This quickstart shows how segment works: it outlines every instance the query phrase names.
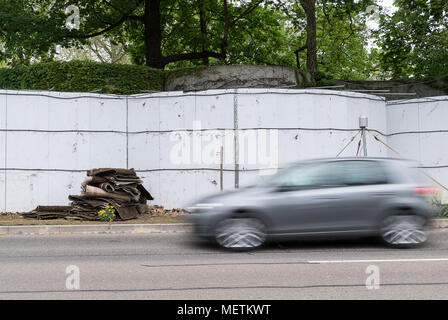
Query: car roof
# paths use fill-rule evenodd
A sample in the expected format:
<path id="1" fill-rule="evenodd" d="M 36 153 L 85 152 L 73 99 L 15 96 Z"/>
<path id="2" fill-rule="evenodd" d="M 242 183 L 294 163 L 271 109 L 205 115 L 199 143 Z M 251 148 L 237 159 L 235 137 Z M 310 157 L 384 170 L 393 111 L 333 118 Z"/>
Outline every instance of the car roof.
<path id="1" fill-rule="evenodd" d="M 345 161 L 354 161 L 352 160 L 361 161 L 368 161 L 389 162 L 399 162 L 411 164 L 416 162 L 413 160 L 401 158 L 383 157 L 334 157 L 332 158 L 319 158 L 302 160 L 291 163 L 291 165 L 297 165 L 309 163 L 324 162 Z"/>

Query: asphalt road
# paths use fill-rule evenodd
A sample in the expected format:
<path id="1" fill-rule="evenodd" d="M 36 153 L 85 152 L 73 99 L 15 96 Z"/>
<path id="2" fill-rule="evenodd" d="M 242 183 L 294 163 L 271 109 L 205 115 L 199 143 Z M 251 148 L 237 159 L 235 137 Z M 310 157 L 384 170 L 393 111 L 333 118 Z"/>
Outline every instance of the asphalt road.
<path id="1" fill-rule="evenodd" d="M 196 240 L 189 234 L 85 235 L 25 236 L 0 236 L 0 299 L 448 299 L 448 231 L 431 231 L 429 242 L 420 248 L 399 250 L 387 248 L 373 240 L 293 242 L 269 245 L 258 251 L 247 253 L 228 252 Z M 77 272 L 67 266 L 76 266 L 79 270 L 79 289 L 66 289 L 67 278 L 72 279 Z M 368 282 L 371 289 L 366 288 L 367 277 L 379 274 L 378 281 Z M 376 284 L 380 285 L 377 290 L 371 287 Z M 77 282 L 68 281 L 69 287 Z"/>

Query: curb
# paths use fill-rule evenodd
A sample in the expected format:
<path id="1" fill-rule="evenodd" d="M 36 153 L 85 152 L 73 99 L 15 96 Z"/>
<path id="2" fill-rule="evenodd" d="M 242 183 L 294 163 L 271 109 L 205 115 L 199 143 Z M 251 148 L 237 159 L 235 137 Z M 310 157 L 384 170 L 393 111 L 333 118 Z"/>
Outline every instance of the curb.
<path id="1" fill-rule="evenodd" d="M 191 224 L 185 223 L 179 223 L 177 224 L 125 224 L 103 225 L 49 225 L 27 226 L 0 226 L 0 235 L 58 235 L 81 234 L 140 234 L 163 233 L 189 233 L 192 229 Z"/>
<path id="2" fill-rule="evenodd" d="M 448 228 L 448 219 L 434 219 L 429 223 L 429 227 L 438 229 L 441 228 Z"/>
<path id="3" fill-rule="evenodd" d="M 58 235 L 81 234 L 145 234 L 168 233 L 190 233 L 192 230 L 192 224 L 186 223 L 176 223 L 174 224 L 134 224 L 94 225 L 46 225 L 24 226 L 0 226 L 0 235 Z M 448 219 L 435 219 L 430 222 L 429 227 L 435 229 L 448 228 Z"/>

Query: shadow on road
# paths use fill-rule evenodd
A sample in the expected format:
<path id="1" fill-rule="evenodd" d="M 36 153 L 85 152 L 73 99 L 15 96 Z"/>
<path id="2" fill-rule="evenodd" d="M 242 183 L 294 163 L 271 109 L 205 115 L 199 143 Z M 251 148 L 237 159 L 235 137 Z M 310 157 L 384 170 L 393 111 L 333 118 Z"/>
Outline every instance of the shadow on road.
<path id="1" fill-rule="evenodd" d="M 380 239 L 373 237 L 368 238 L 346 239 L 317 239 L 270 241 L 260 248 L 249 252 L 271 252 L 276 251 L 280 252 L 285 251 L 307 251 L 336 250 L 334 251 L 343 250 L 358 250 L 362 249 L 369 250 L 398 250 L 385 245 Z M 212 241 L 209 241 L 192 237 L 192 241 L 191 243 L 193 247 L 209 251 L 222 252 L 228 252 L 230 251 L 222 248 Z M 415 247 L 419 249 L 430 246 L 430 244 L 429 243 Z M 405 250 L 413 250 L 409 248 Z"/>

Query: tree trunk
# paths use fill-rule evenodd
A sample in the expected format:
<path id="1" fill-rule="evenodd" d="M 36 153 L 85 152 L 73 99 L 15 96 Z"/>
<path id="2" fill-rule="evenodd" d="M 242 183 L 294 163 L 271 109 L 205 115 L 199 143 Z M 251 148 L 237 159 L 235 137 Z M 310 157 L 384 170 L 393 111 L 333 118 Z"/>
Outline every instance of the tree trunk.
<path id="1" fill-rule="evenodd" d="M 202 0 L 199 0 L 199 10 L 200 24 L 200 28 L 203 42 L 205 43 L 202 46 L 202 50 L 203 52 L 207 51 L 207 45 L 206 47 L 207 39 L 207 24 L 205 15 L 204 4 Z M 204 65 L 209 65 L 209 58 L 205 56 L 202 60 Z"/>
<path id="2" fill-rule="evenodd" d="M 304 10 L 307 18 L 307 39 L 306 43 L 307 49 L 307 69 L 309 72 L 313 72 L 317 71 L 318 67 L 317 62 L 317 42 L 316 37 L 317 33 L 316 28 L 316 15 L 315 4 L 316 0 L 300 0 L 300 3 Z"/>
<path id="3" fill-rule="evenodd" d="M 161 23 L 160 0 L 145 0 L 145 10 L 144 15 L 145 33 L 146 55 L 146 65 L 153 68 L 160 69 L 164 69 L 165 65 L 164 58 L 161 51 L 162 34 Z"/>
<path id="4" fill-rule="evenodd" d="M 162 38 L 161 15 L 160 6 L 161 0 L 145 0 L 145 6 L 143 20 L 145 27 L 146 64 L 149 67 L 160 69 L 164 69 L 165 65 L 174 62 L 188 60 L 201 59 L 205 65 L 209 63 L 208 58 L 212 57 L 218 59 L 225 60 L 227 53 L 228 39 L 231 27 L 235 25 L 241 19 L 249 14 L 261 4 L 263 0 L 254 1 L 253 3 L 237 16 L 231 20 L 229 16 L 228 4 L 228 0 L 223 0 L 224 28 L 223 36 L 221 40 L 220 48 L 220 52 L 207 51 L 207 40 L 203 45 L 201 52 L 193 52 L 177 54 L 173 54 L 168 56 L 163 56 L 161 48 L 162 46 Z M 205 7 L 201 5 L 200 9 L 204 11 L 200 13 L 200 25 L 202 35 L 207 39 L 207 24 L 205 15 Z M 129 18 L 129 16 L 124 16 L 122 22 Z"/>
<path id="5" fill-rule="evenodd" d="M 296 58 L 297 69 L 301 70 L 301 67 L 299 54 L 300 52 L 306 50 L 307 48 L 307 46 L 305 45 L 294 51 Z"/>

